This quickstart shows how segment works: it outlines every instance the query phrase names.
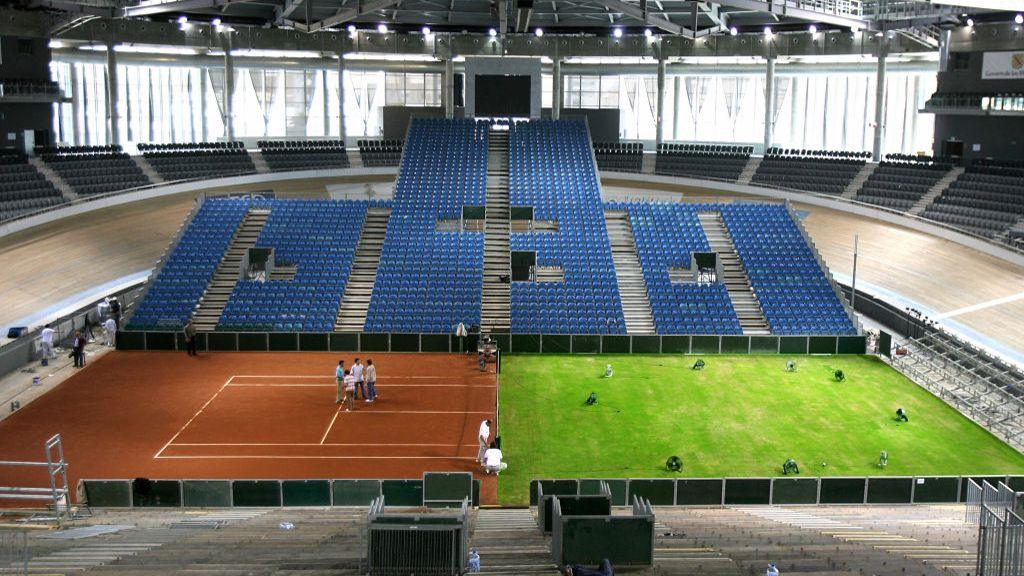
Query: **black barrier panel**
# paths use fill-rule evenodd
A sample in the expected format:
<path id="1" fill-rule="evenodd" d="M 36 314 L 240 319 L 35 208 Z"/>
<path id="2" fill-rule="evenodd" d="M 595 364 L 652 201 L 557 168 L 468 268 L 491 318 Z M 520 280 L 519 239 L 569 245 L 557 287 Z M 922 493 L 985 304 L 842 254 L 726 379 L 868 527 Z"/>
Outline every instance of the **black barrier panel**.
<path id="1" fill-rule="evenodd" d="M 818 496 L 818 478 L 774 478 L 772 488 L 772 504 L 776 505 L 783 504 L 816 504 Z"/>
<path id="2" fill-rule="evenodd" d="M 423 477 L 423 501 L 459 501 L 472 496 L 472 474 L 467 472 L 444 473 L 438 472 L 426 472 Z"/>
<path id="3" fill-rule="evenodd" d="M 360 351 L 380 351 L 385 352 L 389 350 L 389 334 L 365 333 L 359 334 L 359 341 Z"/>
<path id="4" fill-rule="evenodd" d="M 808 352 L 811 354 L 835 354 L 837 349 L 837 338 L 835 337 L 811 336 L 813 337 L 809 337 L 809 345 Z"/>
<path id="5" fill-rule="evenodd" d="M 390 351 L 395 352 L 419 352 L 419 334 L 392 333 L 390 339 Z"/>
<path id="6" fill-rule="evenodd" d="M 381 480 L 333 480 L 332 485 L 333 506 L 368 506 L 372 500 L 381 495 Z"/>
<path id="7" fill-rule="evenodd" d="M 420 340 L 421 351 L 426 352 L 450 352 L 451 337 L 446 334 L 422 334 Z"/>
<path id="8" fill-rule="evenodd" d="M 543 488 L 544 495 L 577 495 L 579 490 L 579 484 L 578 480 L 572 479 L 570 480 L 533 480 L 530 484 L 530 502 L 531 506 L 537 505 L 537 492 L 536 488 L 539 483 Z"/>
<path id="9" fill-rule="evenodd" d="M 231 482 L 226 480 L 186 480 L 182 482 L 183 503 L 184 507 L 230 507 L 232 502 L 231 497 Z"/>
<path id="10" fill-rule="evenodd" d="M 238 351 L 237 333 L 210 332 L 207 336 L 208 350 L 213 351 Z"/>
<path id="11" fill-rule="evenodd" d="M 284 506 L 331 506 L 331 489 L 330 482 L 326 480 L 285 480 L 280 483 Z"/>
<path id="12" fill-rule="evenodd" d="M 329 351 L 329 334 L 307 333 L 299 333 L 299 349 L 302 351 Z"/>
<path id="13" fill-rule="evenodd" d="M 730 478 L 725 480 L 725 490 L 724 503 L 728 505 L 732 504 L 770 504 L 771 479 L 740 479 Z"/>
<path id="14" fill-rule="evenodd" d="M 920 477 L 915 479 L 914 484 L 914 503 L 949 503 L 958 502 L 959 478 L 955 477 Z"/>
<path id="15" fill-rule="evenodd" d="M 238 351 L 268 351 L 268 333 L 238 333 Z"/>
<path id="16" fill-rule="evenodd" d="M 752 336 L 750 339 L 750 354 L 779 354 L 779 338 L 772 336 Z"/>
<path id="17" fill-rule="evenodd" d="M 720 353 L 720 338 L 717 336 L 691 336 L 691 354 L 715 354 Z"/>
<path id="18" fill-rule="evenodd" d="M 723 479 L 677 479 L 676 484 L 676 505 L 721 505 L 723 492 Z"/>
<path id="19" fill-rule="evenodd" d="M 105 481 L 101 480 L 84 480 L 87 501 L 90 507 L 132 507 L 132 490 L 130 481 L 122 480 Z"/>
<path id="20" fill-rule="evenodd" d="M 423 502 L 423 485 L 422 480 L 384 480 L 381 484 L 382 493 L 385 498 L 385 505 L 392 506 L 422 506 Z"/>
<path id="21" fill-rule="evenodd" d="M 748 354 L 750 351 L 750 338 L 742 336 L 722 336 L 720 340 L 721 344 L 721 353 L 726 354 Z"/>
<path id="22" fill-rule="evenodd" d="M 496 334 L 492 333 L 491 336 L 497 345 L 499 350 L 505 352 L 509 350 L 511 341 L 510 334 Z"/>
<path id="23" fill-rule="evenodd" d="M 660 352 L 668 354 L 689 354 L 691 344 L 689 336 L 661 336 L 661 348 Z M 634 351 L 636 351 L 636 337 L 634 337 Z"/>
<path id="24" fill-rule="evenodd" d="M 988 482 L 992 487 L 997 487 L 999 482 L 1005 482 L 1006 476 L 987 476 L 985 477 L 970 477 L 978 486 L 982 486 L 984 482 Z M 959 500 L 961 502 L 965 502 L 969 483 L 967 481 L 967 477 L 964 477 L 961 483 L 960 489 Z"/>
<path id="25" fill-rule="evenodd" d="M 331 351 L 340 351 L 353 352 L 359 350 L 359 342 L 360 334 L 348 333 L 337 334 L 333 333 L 329 335 L 329 343 Z"/>
<path id="26" fill-rule="evenodd" d="M 176 480 L 157 480 L 137 479 L 132 482 L 132 497 L 133 505 L 137 507 L 182 507 L 181 482 Z"/>
<path id="27" fill-rule="evenodd" d="M 645 517 L 616 517 L 609 519 L 602 517 L 563 517 L 562 544 L 561 557 L 564 564 L 596 565 L 605 558 L 609 559 L 613 566 L 644 566 L 651 565 L 653 561 L 653 519 Z"/>
<path id="28" fill-rule="evenodd" d="M 281 497 L 281 486 L 279 481 L 273 480 L 237 480 L 232 482 L 232 499 L 234 507 L 278 507 L 282 506 Z"/>
<path id="29" fill-rule="evenodd" d="M 541 339 L 542 353 L 553 353 L 557 354 L 562 353 L 571 353 L 571 336 L 567 335 L 543 335 Z"/>
<path id="30" fill-rule="evenodd" d="M 779 346 L 779 354 L 804 354 L 808 353 L 808 338 L 804 337 L 780 337 Z"/>
<path id="31" fill-rule="evenodd" d="M 1012 489 L 1017 492 L 1024 492 L 1024 476 L 1012 476 L 1008 478 L 1007 485 Z"/>
<path id="32" fill-rule="evenodd" d="M 626 354 L 630 353 L 630 336 L 612 335 L 607 335 L 602 337 L 601 342 L 601 353 L 606 354 Z"/>
<path id="33" fill-rule="evenodd" d="M 479 334 L 471 334 L 461 339 L 463 340 L 463 346 L 462 351 L 470 351 L 475 353 L 478 347 Z"/>
<path id="34" fill-rule="evenodd" d="M 538 505 L 538 515 L 542 523 L 542 531 L 547 533 L 552 531 L 552 504 L 553 498 L 558 498 L 563 516 L 606 516 L 611 514 L 611 502 L 608 497 L 601 495 L 592 495 L 590 496 L 544 496 L 544 502 Z"/>
<path id="35" fill-rule="evenodd" d="M 845 336 L 838 338 L 838 347 L 837 352 L 840 354 L 856 354 L 861 355 L 866 353 L 866 337 L 862 336 Z"/>
<path id="36" fill-rule="evenodd" d="M 269 333 L 269 338 L 268 349 L 271 351 L 297 351 L 299 346 L 298 337 L 298 333 Z"/>
<path id="37" fill-rule="evenodd" d="M 629 483 L 629 488 L 628 501 L 632 502 L 635 495 L 649 500 L 652 505 L 674 505 L 675 491 L 675 481 L 672 479 L 631 479 Z"/>
<path id="38" fill-rule="evenodd" d="M 117 341 L 117 349 L 122 350 L 145 350 L 145 332 L 139 332 L 119 331 L 116 333 Z"/>
<path id="39" fill-rule="evenodd" d="M 631 339 L 632 345 L 632 353 L 636 354 L 641 353 L 656 354 L 662 352 L 661 347 L 662 338 L 658 336 L 632 336 Z M 688 349 L 688 341 L 686 345 Z"/>
<path id="40" fill-rule="evenodd" d="M 511 337 L 511 351 L 514 353 L 540 353 L 540 336 L 532 334 L 513 334 Z"/>
<path id="41" fill-rule="evenodd" d="M 628 485 L 628 480 L 622 479 L 605 479 L 604 482 L 608 485 L 611 492 L 613 506 L 625 506 L 630 504 L 627 499 Z M 579 491 L 580 495 L 598 495 L 601 479 L 581 479 L 579 482 Z"/>
<path id="42" fill-rule="evenodd" d="M 596 354 L 600 353 L 601 345 L 601 337 L 594 335 L 574 335 L 572 338 L 572 352 L 575 354 Z"/>
<path id="43" fill-rule="evenodd" d="M 149 350 L 175 350 L 175 333 L 171 332 L 146 332 L 146 348 Z"/>
<path id="44" fill-rule="evenodd" d="M 480 503 L 481 480 L 474 480 L 473 485 L 471 505 L 475 507 L 479 507 Z"/>
<path id="45" fill-rule="evenodd" d="M 912 500 L 913 478 L 876 478 L 868 478 L 867 503 L 872 504 L 909 504 Z"/>
<path id="46" fill-rule="evenodd" d="M 850 504 L 863 503 L 864 499 L 866 478 L 821 478 L 819 503 L 824 504 Z"/>

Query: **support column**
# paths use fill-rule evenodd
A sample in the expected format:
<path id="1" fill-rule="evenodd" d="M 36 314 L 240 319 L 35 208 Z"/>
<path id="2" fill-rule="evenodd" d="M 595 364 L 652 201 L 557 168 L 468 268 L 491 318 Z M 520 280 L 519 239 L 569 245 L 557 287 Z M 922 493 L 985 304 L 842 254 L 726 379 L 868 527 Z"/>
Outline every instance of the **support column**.
<path id="1" fill-rule="evenodd" d="M 346 138 L 345 105 L 345 64 L 344 51 L 338 53 L 338 80 L 337 93 L 339 116 L 339 139 L 344 142 Z"/>
<path id="2" fill-rule="evenodd" d="M 208 70 L 200 67 L 200 118 L 199 141 L 203 142 L 208 141 L 207 118 L 207 100 Z M 153 123 L 152 114 L 150 120 L 150 136 L 152 140 Z M 150 96 L 150 102 L 152 102 L 152 90 Z"/>
<path id="3" fill-rule="evenodd" d="M 562 96 L 563 91 L 562 86 L 561 59 L 555 59 L 553 63 L 552 84 L 551 119 L 556 120 L 560 119 L 561 110 L 563 101 Z"/>
<path id="4" fill-rule="evenodd" d="M 115 51 L 115 44 L 112 42 L 107 45 L 107 100 L 108 144 L 114 145 L 120 143 L 120 139 L 119 122 L 120 118 L 119 111 L 119 85 L 116 52 Z"/>
<path id="5" fill-rule="evenodd" d="M 660 57 L 658 61 L 657 78 L 657 101 L 656 120 L 656 147 L 660 147 L 663 142 L 664 116 L 665 85 L 666 65 L 667 63 L 665 57 Z"/>
<path id="6" fill-rule="evenodd" d="M 949 46 L 951 39 L 951 30 L 947 29 L 943 29 L 939 36 L 939 72 L 945 72 L 948 70 L 949 52 Z"/>
<path id="7" fill-rule="evenodd" d="M 71 94 L 71 102 L 72 138 L 68 141 L 73 145 L 83 145 L 84 143 L 78 112 L 81 106 L 78 69 L 76 63 L 69 64 L 70 72 Z"/>
<path id="8" fill-rule="evenodd" d="M 454 116 L 454 63 L 452 58 L 445 59 L 444 72 L 444 76 L 443 81 L 444 89 L 443 99 L 445 111 L 445 117 L 451 120 Z"/>
<path id="9" fill-rule="evenodd" d="M 765 90 L 765 121 L 764 125 L 765 129 L 764 134 L 764 155 L 773 146 L 775 116 L 774 112 L 775 108 L 775 76 L 776 60 L 774 54 L 770 54 L 767 58 L 766 63 Z"/>
<path id="10" fill-rule="evenodd" d="M 883 36 L 879 39 L 877 62 L 875 113 L 875 126 L 872 157 L 875 162 L 881 162 L 884 141 L 886 109 L 886 71 L 887 37 L 883 31 Z"/>
<path id="11" fill-rule="evenodd" d="M 223 101 L 224 99 L 224 115 L 225 139 L 229 142 L 233 142 L 235 138 L 234 123 L 233 100 L 235 90 L 233 57 L 231 53 L 232 46 L 230 33 L 224 32 L 222 36 L 222 43 L 224 51 L 224 69 L 225 77 Z"/>
<path id="12" fill-rule="evenodd" d="M 674 83 L 673 106 L 673 122 L 674 120 L 672 140 L 681 140 L 681 122 L 680 105 L 682 86 L 681 76 L 674 76 Z"/>

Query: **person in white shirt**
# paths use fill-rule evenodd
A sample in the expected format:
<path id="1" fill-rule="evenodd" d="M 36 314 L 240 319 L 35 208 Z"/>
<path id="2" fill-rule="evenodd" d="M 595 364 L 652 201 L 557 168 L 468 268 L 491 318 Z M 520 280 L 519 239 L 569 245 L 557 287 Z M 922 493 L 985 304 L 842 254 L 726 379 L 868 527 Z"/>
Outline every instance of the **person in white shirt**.
<path id="1" fill-rule="evenodd" d="M 779 576 L 780 573 L 775 563 L 769 563 L 768 567 L 766 571 L 766 576 Z"/>
<path id="2" fill-rule="evenodd" d="M 503 456 L 501 451 L 496 446 L 496 442 L 490 442 L 490 448 L 484 452 L 484 464 L 486 473 L 490 474 L 492 473 L 496 475 L 507 468 L 507 464 L 502 461 Z"/>
<path id="3" fill-rule="evenodd" d="M 376 367 L 373 363 L 372 359 L 368 359 L 364 372 L 364 376 L 366 383 L 368 396 L 366 401 L 372 403 L 377 399 L 377 394 L 375 385 L 377 377 L 376 374 Z"/>
<path id="4" fill-rule="evenodd" d="M 358 400 L 360 393 L 364 399 L 368 401 L 369 399 L 366 393 L 364 381 L 364 367 L 361 363 L 359 358 L 355 358 L 354 363 L 350 370 L 353 377 L 354 377 L 357 387 L 355 399 Z"/>
<path id="5" fill-rule="evenodd" d="M 103 324 L 105 339 L 105 345 L 109 347 L 115 346 L 116 342 L 117 325 L 113 318 L 111 317 L 105 320 Z"/>
<path id="6" fill-rule="evenodd" d="M 40 337 L 40 345 L 42 356 L 47 359 L 54 359 L 53 340 L 55 332 L 48 323 L 41 332 Z"/>
<path id="7" fill-rule="evenodd" d="M 484 455 L 488 448 L 489 443 L 491 419 L 485 419 L 480 425 L 478 435 L 479 449 L 478 454 L 476 459 L 478 463 L 483 464 L 484 462 Z"/>

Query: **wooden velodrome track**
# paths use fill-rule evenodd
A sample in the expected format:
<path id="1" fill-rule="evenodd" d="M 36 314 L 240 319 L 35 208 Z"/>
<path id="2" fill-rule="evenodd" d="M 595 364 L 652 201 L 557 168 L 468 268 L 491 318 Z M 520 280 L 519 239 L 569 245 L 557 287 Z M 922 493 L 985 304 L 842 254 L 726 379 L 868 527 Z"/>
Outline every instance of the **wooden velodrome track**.
<path id="1" fill-rule="evenodd" d="M 851 275 L 853 235 L 860 235 L 859 286 L 872 287 L 894 293 L 939 314 L 952 314 L 951 319 L 987 338 L 1024 355 L 1024 298 L 1001 303 L 997 301 L 1024 293 L 1024 269 L 947 240 L 866 217 L 820 207 L 796 205 L 810 213 L 805 224 L 831 270 L 841 277 Z M 89 288 L 150 268 L 161 255 L 193 203 L 193 195 L 178 195 L 99 210 L 25 231 L 0 239 L 0 328 Z M 326 197 L 328 180 L 250 185 L 253 190 L 273 189 L 279 196 Z M 695 198 L 723 200 L 730 198 L 715 192 L 679 189 L 672 192 Z M 247 187 L 231 187 L 230 191 L 242 191 Z"/>

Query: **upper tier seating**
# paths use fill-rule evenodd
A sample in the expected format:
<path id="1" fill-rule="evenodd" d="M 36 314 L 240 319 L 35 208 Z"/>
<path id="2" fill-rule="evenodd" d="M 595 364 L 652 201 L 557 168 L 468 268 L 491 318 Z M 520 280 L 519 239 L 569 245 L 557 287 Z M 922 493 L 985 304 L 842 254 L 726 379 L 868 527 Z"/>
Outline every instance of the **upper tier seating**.
<path id="1" fill-rule="evenodd" d="M 242 142 L 203 142 L 186 144 L 139 144 L 138 148 L 153 167 L 163 178 L 170 181 L 177 180 L 237 175 L 256 172 L 255 167 Z"/>
<path id="2" fill-rule="evenodd" d="M 907 211 L 917 203 L 952 167 L 951 162 L 938 160 L 928 157 L 912 157 L 889 155 L 873 172 L 856 196 L 856 200 L 900 211 Z"/>
<path id="3" fill-rule="evenodd" d="M 2 78 L 0 81 L 0 97 L 4 97 L 15 96 L 19 97 L 44 96 L 48 98 L 61 97 L 63 94 L 58 83 L 50 80 L 7 78 Z"/>
<path id="4" fill-rule="evenodd" d="M 13 150 L 0 150 L 0 221 L 58 205 L 66 201 L 59 191 L 27 161 L 27 157 L 21 152 Z"/>
<path id="5" fill-rule="evenodd" d="M 748 162 L 753 150 L 752 146 L 742 146 L 707 144 L 684 144 L 672 143 L 660 145 L 657 151 L 655 173 L 661 175 L 686 176 L 734 181 L 738 179 Z"/>
<path id="6" fill-rule="evenodd" d="M 130 156 L 117 145 L 106 146 L 36 147 L 36 154 L 70 186 L 77 195 L 84 196 L 106 193 L 149 185 L 150 181 Z"/>
<path id="7" fill-rule="evenodd" d="M 840 195 L 864 166 L 871 154 L 867 152 L 855 152 L 820 150 L 803 150 L 771 148 L 765 156 L 753 177 L 752 181 L 778 187 L 802 190 L 825 194 Z"/>
<path id="8" fill-rule="evenodd" d="M 662 334 L 743 334 L 724 283 L 675 283 L 670 280 L 669 268 L 690 269 L 692 253 L 711 251 L 697 214 L 704 210 L 719 210 L 717 205 L 678 203 L 615 203 L 605 205 L 606 210 L 628 210 L 639 261 L 641 265 L 657 333 Z"/>
<path id="9" fill-rule="evenodd" d="M 178 330 L 189 320 L 196 307 L 233 236 L 235 231 L 251 205 L 248 199 L 215 198 L 205 201 L 196 214 L 150 287 L 130 321 L 129 328 L 142 330 L 151 329 Z"/>
<path id="10" fill-rule="evenodd" d="M 482 232 L 437 232 L 438 219 L 459 220 L 464 206 L 484 206 L 486 202 L 486 177 L 488 146 L 488 123 L 466 119 L 452 120 L 417 118 L 412 121 L 399 175 L 365 327 L 369 332 L 418 332 L 451 333 L 460 321 L 469 326 L 480 323 L 481 309 L 484 236 Z"/>
<path id="11" fill-rule="evenodd" d="M 1024 111 L 1024 93 L 1000 93 L 988 92 L 984 93 L 978 92 L 971 93 L 955 92 L 935 92 L 925 104 L 926 108 L 966 108 L 990 111 Z"/>
<path id="12" fill-rule="evenodd" d="M 629 143 L 610 142 L 612 143 L 594 143 L 594 152 L 599 170 L 633 173 L 640 173 L 642 169 L 644 144 L 639 142 Z"/>
<path id="13" fill-rule="evenodd" d="M 385 167 L 398 166 L 401 160 L 403 152 L 403 140 L 358 140 L 358 145 L 362 162 L 364 167 Z"/>
<path id="14" fill-rule="evenodd" d="M 259 141 L 258 146 L 267 165 L 272 172 L 300 170 L 350 168 L 349 159 L 342 141 L 314 140 L 312 141 Z"/>
<path id="15" fill-rule="evenodd" d="M 720 205 L 722 215 L 773 334 L 780 335 L 856 335 L 856 329 L 838 296 L 822 270 L 814 254 L 784 205 L 733 203 Z"/>
<path id="16" fill-rule="evenodd" d="M 934 201 L 923 213 L 924 217 L 960 227 L 981 235 L 991 237 L 1001 234 L 1013 226 L 1016 221 L 1024 216 L 1024 161 L 1010 161 L 980 160 L 975 162 Z"/>
<path id="17" fill-rule="evenodd" d="M 509 186 L 511 206 L 533 206 L 535 220 L 558 221 L 558 233 L 511 233 L 512 251 L 536 251 L 536 266 L 560 266 L 564 273 L 564 282 L 513 282 L 511 288 L 511 331 L 522 333 L 624 334 L 626 329 L 603 211 L 599 186 L 586 125 L 581 121 L 535 121 L 513 124 L 509 138 Z"/>
<path id="18" fill-rule="evenodd" d="M 270 213 L 256 244 L 257 248 L 273 248 L 275 266 L 292 265 L 297 269 L 292 280 L 241 280 L 235 286 L 219 321 L 218 330 L 249 331 L 331 332 L 345 288 L 367 207 L 368 201 L 293 200 L 270 200 L 261 202 L 256 207 L 270 209 Z"/>

